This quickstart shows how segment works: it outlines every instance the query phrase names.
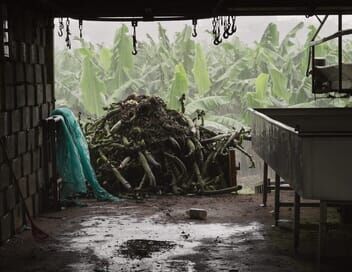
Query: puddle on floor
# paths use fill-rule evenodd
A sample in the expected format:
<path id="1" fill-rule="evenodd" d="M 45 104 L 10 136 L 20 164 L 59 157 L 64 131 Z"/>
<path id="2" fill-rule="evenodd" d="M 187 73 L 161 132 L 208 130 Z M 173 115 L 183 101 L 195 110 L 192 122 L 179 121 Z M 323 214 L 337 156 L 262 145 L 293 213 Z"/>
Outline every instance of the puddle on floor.
<path id="1" fill-rule="evenodd" d="M 183 257 L 190 254 L 197 254 L 197 250 L 205 240 L 214 244 L 221 243 L 235 251 L 241 252 L 241 244 L 245 240 L 262 240 L 264 239 L 260 231 L 263 226 L 256 222 L 246 225 L 211 223 L 156 223 L 157 218 L 138 219 L 131 216 L 121 216 L 113 217 L 98 216 L 83 219 L 81 223 L 81 229 L 70 234 L 60 237 L 68 242 L 73 249 L 84 251 L 91 250 L 99 259 L 106 260 L 103 266 L 94 267 L 92 264 L 76 264 L 71 267 L 77 271 L 179 271 L 191 272 L 196 270 L 194 269 L 195 263 Z M 230 236 L 231 242 L 227 241 Z M 84 269 L 81 267 L 85 265 Z"/>

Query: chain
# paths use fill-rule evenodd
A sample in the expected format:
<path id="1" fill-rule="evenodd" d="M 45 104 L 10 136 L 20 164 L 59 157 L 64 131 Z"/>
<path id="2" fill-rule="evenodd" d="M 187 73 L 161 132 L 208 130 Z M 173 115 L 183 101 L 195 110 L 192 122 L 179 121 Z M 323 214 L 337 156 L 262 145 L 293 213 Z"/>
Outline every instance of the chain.
<path id="1" fill-rule="evenodd" d="M 193 28 L 192 37 L 197 37 L 197 19 L 193 19 L 192 22 Z"/>
<path id="2" fill-rule="evenodd" d="M 82 36 L 83 26 L 83 20 L 81 19 L 79 19 L 79 33 L 81 40 L 83 36 L 83 34 Z"/>
<path id="3" fill-rule="evenodd" d="M 137 55 L 138 51 L 137 50 L 137 43 L 136 32 L 136 28 L 138 24 L 139 23 L 135 20 L 134 19 L 131 23 L 133 28 L 133 37 L 132 35 L 133 41 L 133 49 L 132 53 L 133 55 Z"/>
<path id="4" fill-rule="evenodd" d="M 71 36 L 70 27 L 70 22 L 69 18 L 66 18 L 66 40 L 65 38 L 66 45 L 68 49 L 71 49 L 71 45 L 70 34 Z"/>
<path id="5" fill-rule="evenodd" d="M 62 37 L 64 33 L 63 34 L 64 27 L 63 18 L 61 18 L 63 17 L 59 18 L 59 25 L 58 36 L 61 37 Z"/>
<path id="6" fill-rule="evenodd" d="M 236 20 L 236 16 L 216 16 L 218 17 L 213 17 L 212 24 L 213 29 L 212 30 L 213 35 L 214 39 L 213 42 L 215 45 L 219 45 L 222 41 L 222 38 L 227 39 L 237 31 Z"/>

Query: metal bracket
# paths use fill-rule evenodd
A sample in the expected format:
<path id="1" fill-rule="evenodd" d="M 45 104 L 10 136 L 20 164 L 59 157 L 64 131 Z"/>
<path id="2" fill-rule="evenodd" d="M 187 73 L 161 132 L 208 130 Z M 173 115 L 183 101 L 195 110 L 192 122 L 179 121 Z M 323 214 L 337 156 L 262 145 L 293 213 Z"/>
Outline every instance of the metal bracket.
<path id="1" fill-rule="evenodd" d="M 314 34 L 311 40 L 311 42 L 315 41 L 316 38 L 327 20 L 329 16 L 330 15 L 325 15 L 322 21 L 319 17 L 320 16 L 315 15 L 315 16 L 320 23 L 319 27 L 318 28 Z M 308 58 L 308 63 L 306 73 L 306 77 L 308 77 L 311 73 L 310 68 L 311 64 L 312 52 L 311 46 L 309 47 Z"/>

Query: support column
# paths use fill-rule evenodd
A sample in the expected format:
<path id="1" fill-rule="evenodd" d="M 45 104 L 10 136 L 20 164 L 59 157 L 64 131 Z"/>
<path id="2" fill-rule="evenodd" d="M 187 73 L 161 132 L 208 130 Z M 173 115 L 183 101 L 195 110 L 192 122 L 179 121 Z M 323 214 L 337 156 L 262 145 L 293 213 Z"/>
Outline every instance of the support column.
<path id="1" fill-rule="evenodd" d="M 267 206 L 267 202 L 268 186 L 268 166 L 266 162 L 264 162 L 263 171 L 263 190 L 262 194 L 263 198 L 262 202 L 261 207 L 265 207 Z"/>
<path id="2" fill-rule="evenodd" d="M 294 201 L 294 220 L 293 225 L 294 243 L 294 252 L 297 253 L 299 245 L 300 231 L 300 197 L 297 192 L 295 192 Z"/>
<path id="3" fill-rule="evenodd" d="M 320 202 L 320 212 L 319 231 L 319 239 L 318 258 L 318 264 L 320 267 L 321 261 L 324 257 L 326 253 L 327 230 L 327 202 L 322 200 Z"/>

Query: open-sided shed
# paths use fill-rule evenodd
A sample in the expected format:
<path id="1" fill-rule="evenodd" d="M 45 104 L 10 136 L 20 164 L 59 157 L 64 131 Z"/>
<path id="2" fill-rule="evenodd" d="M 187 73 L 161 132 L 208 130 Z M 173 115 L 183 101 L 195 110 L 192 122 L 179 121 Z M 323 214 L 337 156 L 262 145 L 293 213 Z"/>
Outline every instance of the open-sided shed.
<path id="1" fill-rule="evenodd" d="M 159 0 L 149 1 L 98 1 L 33 0 L 31 1 L 2 1 L 0 8 L 1 27 L 0 34 L 0 137 L 5 136 L 6 147 L 22 193 L 32 215 L 38 214 L 42 209 L 47 207 L 48 190 L 52 174 L 50 170 L 50 162 L 44 154 L 44 146 L 47 140 L 42 122 L 55 107 L 53 52 L 54 48 L 53 41 L 53 18 L 58 17 L 70 17 L 83 20 L 133 20 L 142 21 L 191 19 L 208 18 L 219 15 L 299 15 L 332 14 L 352 14 L 352 2 L 340 0 L 332 1 L 325 0 L 315 1 L 283 1 L 242 0 L 236 1 L 225 0 L 213 1 L 209 0 L 203 1 L 163 1 Z M 0 151 L 0 241 L 6 240 L 22 227 L 24 220 L 23 207 L 8 167 L 4 162 L 4 159 Z"/>

